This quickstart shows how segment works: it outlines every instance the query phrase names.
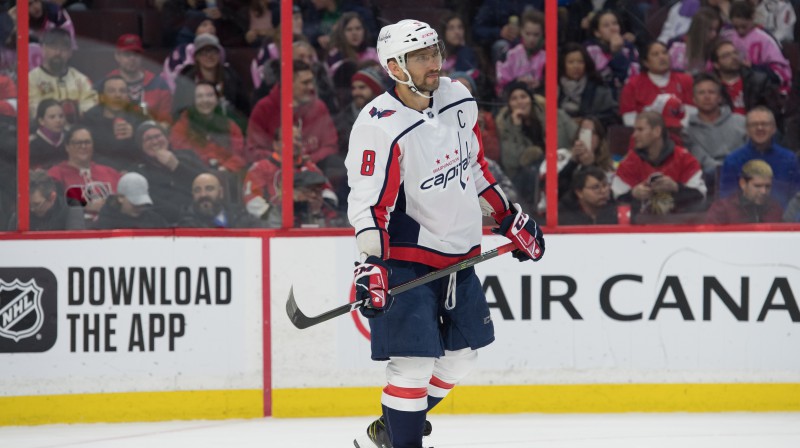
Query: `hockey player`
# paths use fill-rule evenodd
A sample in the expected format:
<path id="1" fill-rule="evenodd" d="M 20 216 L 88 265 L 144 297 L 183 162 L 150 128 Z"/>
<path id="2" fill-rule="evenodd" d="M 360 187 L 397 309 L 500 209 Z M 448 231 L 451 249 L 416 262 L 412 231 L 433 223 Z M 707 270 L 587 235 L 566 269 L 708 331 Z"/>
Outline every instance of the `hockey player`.
<path id="1" fill-rule="evenodd" d="M 489 309 L 474 269 L 470 268 L 408 291 L 396 303 L 388 293 L 389 287 L 478 254 L 482 235 L 482 215 L 492 215 L 499 225 L 494 231 L 511 239 L 518 246 L 513 255 L 521 261 L 541 258 L 545 248 L 541 228 L 515 205 L 510 204 L 490 173 L 483 154 L 475 100 L 461 83 L 440 76 L 443 49 L 436 32 L 428 24 L 413 20 L 404 20 L 381 29 L 377 45 L 380 63 L 397 85 L 366 105 L 352 128 L 346 164 L 351 192 L 348 199 L 348 217 L 355 230 L 360 259 L 354 275 L 357 299 L 369 299 L 360 312 L 370 320 L 372 360 L 387 360 L 387 383 L 381 398 L 383 412 L 354 443 L 358 448 L 422 448 L 423 433 L 431 431 L 425 416 L 470 371 L 477 359 L 477 350 L 495 340 Z"/>

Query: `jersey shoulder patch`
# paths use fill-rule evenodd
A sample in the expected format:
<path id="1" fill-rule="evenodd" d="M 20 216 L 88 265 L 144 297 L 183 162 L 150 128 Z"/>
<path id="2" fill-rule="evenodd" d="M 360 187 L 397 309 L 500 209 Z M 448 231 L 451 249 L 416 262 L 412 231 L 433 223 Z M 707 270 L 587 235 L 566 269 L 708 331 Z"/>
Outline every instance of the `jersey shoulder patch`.
<path id="1" fill-rule="evenodd" d="M 369 110 L 369 115 L 374 118 L 375 116 L 378 119 L 391 116 L 396 113 L 396 110 L 386 109 L 378 109 L 378 108 L 374 106 Z"/>

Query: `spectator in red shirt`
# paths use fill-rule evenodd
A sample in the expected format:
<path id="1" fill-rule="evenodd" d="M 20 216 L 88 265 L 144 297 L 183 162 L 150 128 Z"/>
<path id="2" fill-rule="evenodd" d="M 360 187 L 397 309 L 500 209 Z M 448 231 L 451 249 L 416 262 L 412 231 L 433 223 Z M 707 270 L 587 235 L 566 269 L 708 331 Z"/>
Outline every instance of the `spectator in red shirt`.
<path id="1" fill-rule="evenodd" d="M 651 111 L 640 113 L 635 121 L 633 137 L 636 149 L 630 151 L 618 166 L 617 174 L 612 183 L 612 192 L 618 201 L 633 203 L 632 212 L 659 215 L 663 215 L 674 212 L 693 211 L 703 202 L 707 191 L 699 162 L 684 148 L 676 145 L 669 137 L 661 114 Z"/>
<path id="2" fill-rule="evenodd" d="M 120 178 L 120 173 L 113 168 L 93 162 L 94 145 L 91 132 L 87 127 L 78 125 L 70 129 L 66 137 L 67 160 L 49 169 L 47 173 L 64 188 L 70 205 L 80 202 L 84 207 L 87 218 L 94 219 L 104 204 L 107 197 L 115 192 L 115 188 Z"/>
<path id="3" fill-rule="evenodd" d="M 769 164 L 759 159 L 753 159 L 745 164 L 742 168 L 739 180 L 739 194 L 728 196 L 713 203 L 706 216 L 707 223 L 714 224 L 782 222 L 783 209 L 778 201 L 771 197 L 771 192 L 773 177 L 773 171 Z"/>

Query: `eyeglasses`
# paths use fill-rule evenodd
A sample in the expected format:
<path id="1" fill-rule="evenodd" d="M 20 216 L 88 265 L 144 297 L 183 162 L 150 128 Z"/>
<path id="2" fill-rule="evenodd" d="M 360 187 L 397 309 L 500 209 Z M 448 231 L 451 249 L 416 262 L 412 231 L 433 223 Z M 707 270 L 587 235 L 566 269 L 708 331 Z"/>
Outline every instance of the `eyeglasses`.
<path id="1" fill-rule="evenodd" d="M 75 140 L 77 141 L 72 141 L 68 142 L 69 145 L 74 146 L 78 146 L 87 147 L 92 145 L 94 141 L 90 140 Z"/>
<path id="2" fill-rule="evenodd" d="M 610 188 L 610 184 L 607 182 L 603 182 L 590 186 L 585 186 L 584 189 L 588 189 L 594 192 L 598 192 L 602 190 Z"/>
<path id="3" fill-rule="evenodd" d="M 149 136 L 145 136 L 143 139 L 143 142 L 148 143 L 154 141 L 160 140 L 165 138 L 166 137 L 162 134 L 160 133 Z"/>

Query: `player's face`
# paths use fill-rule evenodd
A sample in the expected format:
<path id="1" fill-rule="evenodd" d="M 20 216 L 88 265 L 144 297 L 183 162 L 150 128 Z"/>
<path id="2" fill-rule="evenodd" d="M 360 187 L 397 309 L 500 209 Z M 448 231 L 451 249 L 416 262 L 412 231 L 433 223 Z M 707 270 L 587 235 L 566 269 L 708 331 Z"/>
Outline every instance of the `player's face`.
<path id="1" fill-rule="evenodd" d="M 167 138 L 161 130 L 155 128 L 151 128 L 144 132 L 142 136 L 142 149 L 145 154 L 154 158 L 157 152 L 167 150 L 169 145 Z"/>
<path id="2" fill-rule="evenodd" d="M 372 100 L 375 96 L 371 88 L 368 87 L 364 82 L 360 81 L 354 81 L 351 85 L 351 94 L 353 102 L 357 109 L 362 109 L 368 102 Z"/>
<path id="3" fill-rule="evenodd" d="M 724 44 L 717 48 L 717 56 L 718 62 L 715 64 L 716 68 L 722 72 L 738 72 L 741 68 L 741 59 L 739 54 L 735 47 L 731 44 Z"/>
<path id="4" fill-rule="evenodd" d="M 770 143 L 776 131 L 776 126 L 774 120 L 768 112 L 758 111 L 752 111 L 747 115 L 746 124 L 749 138 L 757 145 L 765 145 Z"/>
<path id="5" fill-rule="evenodd" d="M 636 148 L 643 149 L 648 148 L 661 137 L 660 133 L 657 131 L 661 128 L 655 127 L 651 127 L 647 120 L 643 119 L 638 119 L 635 121 L 633 137 Z"/>
<path id="6" fill-rule="evenodd" d="M 764 205 L 767 201 L 770 195 L 772 186 L 772 177 L 755 176 L 749 180 L 740 179 L 740 187 L 745 198 L 750 201 L 758 205 Z"/>
<path id="7" fill-rule="evenodd" d="M 607 42 L 614 36 L 620 34 L 620 28 L 616 16 L 612 14 L 604 14 L 599 20 L 597 29 L 594 34 L 599 39 Z"/>
<path id="8" fill-rule="evenodd" d="M 712 81 L 704 81 L 694 85 L 694 102 L 696 107 L 701 111 L 707 113 L 715 111 L 719 108 L 721 99 L 720 91 L 720 87 Z"/>
<path id="9" fill-rule="evenodd" d="M 309 70 L 304 70 L 295 73 L 293 87 L 293 96 L 295 101 L 300 104 L 305 104 L 310 102 L 314 99 L 315 91 L 314 74 Z"/>
<path id="10" fill-rule="evenodd" d="M 542 39 L 543 32 L 542 27 L 538 24 L 530 22 L 525 22 L 520 32 L 520 36 L 523 44 L 525 48 L 529 49 L 533 49 L 538 47 Z"/>
<path id="11" fill-rule="evenodd" d="M 44 117 L 38 119 L 39 125 L 53 132 L 59 133 L 63 132 L 66 123 L 63 108 L 59 105 L 54 105 L 49 107 L 45 110 Z"/>
<path id="12" fill-rule="evenodd" d="M 433 92 L 438 88 L 440 75 L 441 75 L 442 57 L 441 52 L 438 45 L 412 52 L 407 55 L 407 69 L 416 88 L 423 92 Z"/>
<path id="13" fill-rule="evenodd" d="M 131 73 L 137 73 L 141 68 L 141 56 L 139 53 L 126 51 L 119 51 L 115 53 L 115 59 L 119 67 L 122 72 Z"/>
<path id="14" fill-rule="evenodd" d="M 647 55 L 646 64 L 648 71 L 660 75 L 666 74 L 670 69 L 670 62 L 668 53 L 666 47 L 661 44 L 652 44 Z"/>
<path id="15" fill-rule="evenodd" d="M 569 53 L 565 56 L 564 67 L 566 77 L 571 80 L 578 80 L 585 75 L 585 63 L 583 55 L 580 51 L 574 51 Z"/>
<path id="16" fill-rule="evenodd" d="M 222 199 L 223 197 L 222 188 L 218 180 L 215 176 L 208 174 L 204 174 L 197 177 L 193 183 L 192 188 L 192 193 L 195 210 L 199 213 L 206 216 L 216 216 L 222 210 Z"/>
<path id="17" fill-rule="evenodd" d="M 82 165 L 86 165 L 92 160 L 93 150 L 93 142 L 91 134 L 85 129 L 75 131 L 66 145 L 66 150 L 70 161 Z"/>
<path id="18" fill-rule="evenodd" d="M 610 185 L 606 179 L 599 180 L 592 176 L 587 176 L 586 181 L 583 188 L 575 191 L 580 203 L 593 208 L 597 208 L 605 206 L 610 199 Z"/>
<path id="19" fill-rule="evenodd" d="M 445 33 L 445 39 L 448 44 L 455 46 L 460 46 L 465 44 L 464 29 L 464 25 L 460 18 L 457 17 L 452 19 L 447 23 Z"/>
<path id="20" fill-rule="evenodd" d="M 124 109 L 129 103 L 127 83 L 120 79 L 114 79 L 106 82 L 105 83 L 103 88 L 102 99 L 103 104 L 110 110 L 119 111 Z"/>
<path id="21" fill-rule="evenodd" d="M 205 84 L 200 84 L 195 89 L 195 106 L 198 112 L 204 115 L 211 115 L 219 103 L 219 100 L 212 86 Z"/>
<path id="22" fill-rule="evenodd" d="M 350 46 L 357 47 L 363 43 L 364 39 L 364 28 L 360 20 L 356 18 L 350 20 L 345 27 L 344 32 L 345 40 Z"/>

